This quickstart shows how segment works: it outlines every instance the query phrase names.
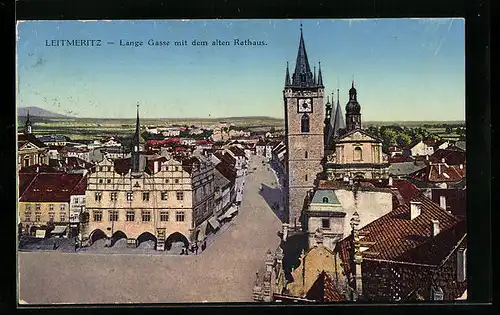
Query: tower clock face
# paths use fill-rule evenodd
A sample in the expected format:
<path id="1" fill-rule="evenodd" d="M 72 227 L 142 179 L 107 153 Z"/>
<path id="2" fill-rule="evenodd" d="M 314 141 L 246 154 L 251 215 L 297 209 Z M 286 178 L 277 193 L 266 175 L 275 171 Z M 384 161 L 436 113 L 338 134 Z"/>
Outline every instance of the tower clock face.
<path id="1" fill-rule="evenodd" d="M 298 99 L 298 112 L 301 113 L 312 112 L 312 99 L 310 98 L 304 98 L 302 99 Z"/>

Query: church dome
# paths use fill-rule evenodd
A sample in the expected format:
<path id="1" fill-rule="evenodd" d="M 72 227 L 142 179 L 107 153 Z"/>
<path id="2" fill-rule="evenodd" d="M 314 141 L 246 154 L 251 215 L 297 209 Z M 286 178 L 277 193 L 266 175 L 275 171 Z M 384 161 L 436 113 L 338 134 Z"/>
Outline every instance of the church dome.
<path id="1" fill-rule="evenodd" d="M 361 109 L 360 105 L 357 101 L 353 100 L 350 100 L 346 106 L 346 113 L 353 114 L 359 114 Z"/>

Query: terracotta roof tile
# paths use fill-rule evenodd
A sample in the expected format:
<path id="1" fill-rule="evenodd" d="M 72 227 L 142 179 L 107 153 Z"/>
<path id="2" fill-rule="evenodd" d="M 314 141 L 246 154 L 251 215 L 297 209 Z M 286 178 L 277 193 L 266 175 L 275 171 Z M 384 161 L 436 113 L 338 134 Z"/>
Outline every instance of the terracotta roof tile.
<path id="1" fill-rule="evenodd" d="M 334 282 L 331 277 L 327 275 L 325 271 L 322 271 L 316 280 L 307 293 L 305 298 L 308 299 L 320 302 L 335 302 L 344 301 L 345 297 L 341 294 L 339 292 L 336 287 Z"/>
<path id="2" fill-rule="evenodd" d="M 438 164 L 432 164 L 423 169 L 418 171 L 411 174 L 410 175 L 411 178 L 424 182 L 438 183 L 441 182 L 458 182 L 465 178 L 466 168 L 464 164 L 461 169 L 459 165 L 447 165 L 443 163 Z"/>
<path id="3" fill-rule="evenodd" d="M 20 197 L 20 202 L 69 202 L 71 192 L 81 180 L 83 176 L 80 174 L 56 173 L 39 173 L 36 177 L 26 189 Z"/>
<path id="4" fill-rule="evenodd" d="M 436 242 L 431 235 L 432 231 L 432 220 L 438 220 L 442 235 L 450 235 L 448 230 L 456 227 L 459 222 L 457 218 L 448 213 L 431 200 L 423 195 L 419 195 L 411 200 L 421 202 L 421 214 L 412 220 L 409 219 L 410 209 L 410 205 L 406 204 L 397 208 L 360 229 L 361 232 L 365 232 L 366 236 L 361 240 L 364 242 L 376 242 L 369 247 L 369 251 L 378 253 L 378 255 L 369 258 L 384 260 L 403 262 L 414 262 L 426 264 L 430 264 L 434 263 L 436 259 L 435 255 L 426 256 L 411 254 L 413 250 L 425 243 L 432 242 Z M 338 250 L 340 254 L 346 274 L 350 274 L 351 270 L 350 261 L 350 253 L 352 246 L 352 235 L 351 235 L 339 242 Z"/>

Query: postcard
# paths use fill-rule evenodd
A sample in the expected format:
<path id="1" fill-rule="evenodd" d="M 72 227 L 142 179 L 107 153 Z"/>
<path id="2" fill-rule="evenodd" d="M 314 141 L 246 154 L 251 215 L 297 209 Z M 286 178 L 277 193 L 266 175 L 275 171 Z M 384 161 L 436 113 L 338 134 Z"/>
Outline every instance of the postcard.
<path id="1" fill-rule="evenodd" d="M 414 19 L 139 20 L 17 21 L 17 138 L 18 304 L 37 305 L 82 304 L 257 302 L 307 303 L 466 301 L 467 297 L 467 269 L 465 105 L 465 31 L 463 19 Z"/>

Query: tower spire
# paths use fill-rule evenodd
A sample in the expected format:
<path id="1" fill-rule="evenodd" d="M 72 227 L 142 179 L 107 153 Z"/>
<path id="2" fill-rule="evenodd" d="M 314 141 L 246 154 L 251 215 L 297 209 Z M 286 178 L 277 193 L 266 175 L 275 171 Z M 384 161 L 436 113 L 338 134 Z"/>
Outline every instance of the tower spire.
<path id="1" fill-rule="evenodd" d="M 287 60 L 286 72 L 285 81 L 285 86 L 290 86 L 291 84 L 289 70 L 289 64 Z"/>
<path id="2" fill-rule="evenodd" d="M 314 87 L 314 82 L 313 74 L 311 71 L 310 66 L 307 55 L 303 36 L 302 25 L 301 26 L 301 30 L 299 46 L 297 56 L 295 68 L 292 78 L 292 85 L 300 87 Z"/>
<path id="3" fill-rule="evenodd" d="M 27 112 L 27 117 L 25 122 L 24 131 L 25 134 L 31 134 L 32 132 L 32 124 L 30 120 L 29 109 Z"/>
<path id="4" fill-rule="evenodd" d="M 323 84 L 322 74 L 321 69 L 321 62 L 319 62 L 319 69 L 318 76 L 318 80 L 317 82 L 318 86 L 323 87 L 324 87 Z M 333 99 L 332 97 L 332 101 L 333 103 Z"/>
<path id="5" fill-rule="evenodd" d="M 313 66 L 314 71 L 313 72 L 313 80 L 314 84 L 317 84 L 316 72 L 316 68 L 317 67 Z"/>
<path id="6" fill-rule="evenodd" d="M 139 111 L 139 102 L 137 102 L 137 110 L 136 127 L 135 134 L 134 134 L 132 146 L 133 146 L 132 154 L 132 172 L 136 173 L 139 172 L 140 166 L 140 132 Z"/>

